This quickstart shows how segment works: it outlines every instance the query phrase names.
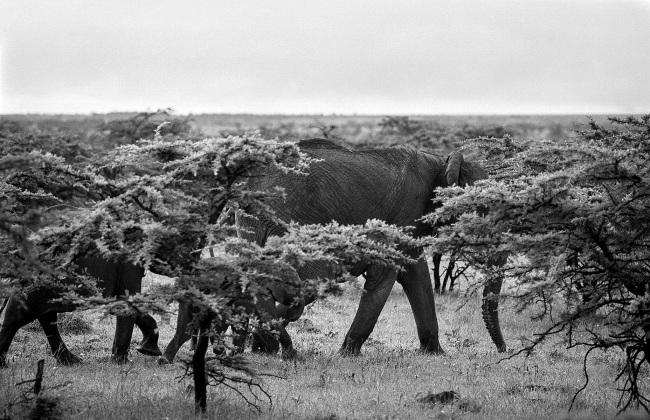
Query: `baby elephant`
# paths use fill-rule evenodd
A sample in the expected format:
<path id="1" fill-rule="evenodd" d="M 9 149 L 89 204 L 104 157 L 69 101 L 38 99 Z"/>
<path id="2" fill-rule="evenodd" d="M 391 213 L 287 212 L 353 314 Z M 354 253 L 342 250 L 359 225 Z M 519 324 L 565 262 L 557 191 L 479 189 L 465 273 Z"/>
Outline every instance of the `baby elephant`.
<path id="1" fill-rule="evenodd" d="M 285 275 L 285 282 L 279 282 L 271 284 L 266 293 L 261 293 L 256 297 L 257 305 L 254 304 L 250 298 L 242 298 L 233 300 L 232 304 L 241 309 L 244 318 L 251 314 L 256 314 L 262 322 L 269 322 L 272 330 L 277 333 L 282 351 L 283 359 L 293 359 L 296 355 L 291 338 L 285 328 L 288 323 L 297 320 L 303 313 L 305 304 L 298 292 L 292 285 L 299 285 L 297 272 L 293 271 Z M 166 348 L 164 353 L 159 359 L 159 364 L 168 364 L 172 363 L 180 347 L 192 337 L 190 325 L 198 310 L 181 301 L 180 305 L 175 334 Z M 279 349 L 278 341 L 274 336 L 257 329 L 253 334 L 253 350 L 271 353 L 276 353 Z M 247 330 L 235 329 L 234 334 L 234 346 L 239 352 L 243 351 L 247 333 Z M 215 325 L 216 333 L 223 333 L 230 325 L 223 323 Z"/>

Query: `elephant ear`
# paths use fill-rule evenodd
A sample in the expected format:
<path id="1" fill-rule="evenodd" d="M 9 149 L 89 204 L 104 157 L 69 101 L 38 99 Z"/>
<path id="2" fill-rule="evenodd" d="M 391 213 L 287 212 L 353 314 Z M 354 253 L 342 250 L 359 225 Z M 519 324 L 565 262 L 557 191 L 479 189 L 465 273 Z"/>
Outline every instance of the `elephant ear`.
<path id="1" fill-rule="evenodd" d="M 475 162 L 465 161 L 461 165 L 459 180 L 459 185 L 464 187 L 469 185 L 470 186 L 474 185 L 475 182 L 482 179 L 487 179 L 488 175 L 484 168 Z"/>
<path id="2" fill-rule="evenodd" d="M 448 186 L 452 186 L 457 185 L 462 186 L 460 177 L 461 167 L 463 165 L 464 159 L 462 153 L 458 151 L 453 151 L 447 158 L 446 162 L 445 177 L 447 181 Z"/>

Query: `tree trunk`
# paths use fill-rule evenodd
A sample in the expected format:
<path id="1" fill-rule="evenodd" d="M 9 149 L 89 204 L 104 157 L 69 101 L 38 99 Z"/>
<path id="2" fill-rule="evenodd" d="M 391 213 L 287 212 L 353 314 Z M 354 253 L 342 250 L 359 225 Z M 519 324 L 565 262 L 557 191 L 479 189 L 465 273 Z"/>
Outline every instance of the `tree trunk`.
<path id="1" fill-rule="evenodd" d="M 447 282 L 450 281 L 450 285 L 449 290 L 453 290 L 453 286 L 455 279 L 453 276 L 453 271 L 455 267 L 455 260 L 452 258 L 450 258 L 449 262 L 442 285 L 441 291 L 440 294 L 444 293 L 444 292 L 447 287 Z"/>
<path id="2" fill-rule="evenodd" d="M 438 253 L 434 253 L 432 256 L 432 260 L 434 268 L 433 270 L 434 282 L 434 291 L 439 294 L 440 292 L 441 285 L 440 276 L 440 266 L 442 255 Z"/>
<path id="3" fill-rule="evenodd" d="M 197 414 L 201 413 L 205 413 L 206 409 L 207 393 L 207 380 L 205 370 L 205 357 L 209 342 L 209 336 L 211 320 L 211 317 L 205 316 L 200 323 L 199 335 L 192 361 L 195 390 L 195 411 Z"/>

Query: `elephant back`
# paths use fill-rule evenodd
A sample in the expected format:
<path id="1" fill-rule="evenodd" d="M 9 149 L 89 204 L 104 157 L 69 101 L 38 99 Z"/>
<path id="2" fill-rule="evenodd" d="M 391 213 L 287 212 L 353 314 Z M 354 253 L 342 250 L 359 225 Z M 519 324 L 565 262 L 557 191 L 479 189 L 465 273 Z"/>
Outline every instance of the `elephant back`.
<path id="1" fill-rule="evenodd" d="M 327 224 L 334 220 L 342 224 L 365 224 L 368 219 L 377 219 L 400 226 L 415 226 L 417 233 L 422 222 L 417 222 L 433 205 L 431 201 L 436 187 L 447 185 L 444 177 L 445 161 L 442 157 L 403 147 L 380 148 L 361 150 L 349 150 L 325 139 L 309 139 L 297 143 L 301 150 L 316 161 L 311 164 L 306 175 L 287 173 L 272 167 L 265 168 L 249 178 L 251 189 L 272 192 L 277 186 L 284 189 L 286 197 L 273 199 L 267 202 L 285 222 L 294 221 L 303 224 Z M 253 228 L 253 239 L 259 243 L 264 240 L 257 235 L 268 236 L 282 233 L 278 226 L 262 221 L 266 228 Z M 243 224 L 249 225 L 249 221 L 243 220 Z"/>
<path id="2" fill-rule="evenodd" d="M 304 151 L 311 150 L 326 149 L 347 151 L 351 152 L 351 150 L 345 148 L 339 145 L 331 140 L 319 138 L 308 139 L 300 140 L 297 144 L 300 149 Z"/>

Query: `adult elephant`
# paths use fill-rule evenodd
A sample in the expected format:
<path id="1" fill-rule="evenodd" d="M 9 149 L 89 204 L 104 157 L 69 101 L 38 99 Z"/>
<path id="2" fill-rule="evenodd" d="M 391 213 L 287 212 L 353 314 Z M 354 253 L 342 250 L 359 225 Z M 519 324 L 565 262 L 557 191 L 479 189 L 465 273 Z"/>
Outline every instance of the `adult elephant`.
<path id="1" fill-rule="evenodd" d="M 9 298 L 5 310 L 5 317 L 0 330 L 0 366 L 6 366 L 8 350 L 17 331 L 27 324 L 37 319 L 43 328 L 55 359 L 61 364 L 68 365 L 80 363 L 81 359 L 69 350 L 63 341 L 57 326 L 57 313 L 74 311 L 74 306 L 52 301 L 60 296 L 48 288 L 35 289 L 20 297 L 16 296 Z M 97 280 L 97 285 L 105 296 L 123 296 L 140 292 L 144 269 L 127 262 L 117 262 L 99 258 L 80 258 L 76 262 L 79 268 Z M 158 327 L 154 318 L 144 313 L 136 316 L 118 316 L 112 351 L 112 361 L 119 363 L 126 363 L 134 324 L 142 331 L 143 338 L 137 349 L 141 354 L 156 356 L 161 354 L 158 344 Z"/>
<path id="2" fill-rule="evenodd" d="M 298 142 L 301 151 L 318 161 L 312 163 L 306 176 L 283 172 L 275 168 L 266 168 L 249 176 L 249 187 L 255 190 L 270 191 L 278 186 L 284 188 L 286 198 L 273 200 L 270 204 L 280 218 L 286 222 L 293 221 L 303 224 L 325 224 L 334 221 L 344 224 L 363 224 L 370 219 L 379 219 L 398 226 L 411 226 L 415 237 L 434 234 L 434 227 L 419 220 L 436 207 L 433 201 L 436 187 L 472 185 L 476 181 L 487 177 L 487 173 L 479 165 L 464 160 L 460 152 L 454 152 L 446 158 L 406 148 L 385 148 L 354 151 L 343 148 L 327 140 L 314 139 Z M 439 336 L 433 291 L 428 267 L 420 249 L 412 249 L 405 252 L 418 260 L 401 271 L 377 265 L 358 264 L 351 269 L 351 275 L 365 274 L 364 290 L 353 322 L 345 337 L 341 349 L 342 354 L 359 354 L 362 346 L 371 333 L 395 282 L 400 283 L 410 303 L 415 320 L 421 349 L 433 353 L 442 353 Z M 499 351 L 505 351 L 506 347 L 499 325 L 497 296 L 502 286 L 499 282 L 487 286 L 484 292 L 483 317 L 489 332 Z M 284 227 L 265 218 L 242 217 L 239 221 L 241 236 L 263 245 L 269 236 L 285 234 Z M 326 264 L 307 264 L 296 268 L 300 279 L 333 276 Z M 281 318 L 276 311 L 274 318 Z M 280 304 L 276 310 L 284 310 Z"/>

